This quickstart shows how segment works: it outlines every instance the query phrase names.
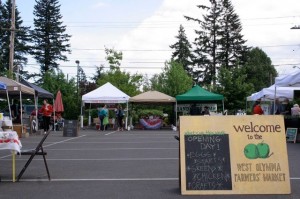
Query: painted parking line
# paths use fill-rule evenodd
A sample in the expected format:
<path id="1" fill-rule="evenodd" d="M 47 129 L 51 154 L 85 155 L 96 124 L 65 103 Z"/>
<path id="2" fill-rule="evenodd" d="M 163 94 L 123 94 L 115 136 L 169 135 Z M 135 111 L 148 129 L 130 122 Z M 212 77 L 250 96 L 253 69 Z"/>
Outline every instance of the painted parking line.
<path id="1" fill-rule="evenodd" d="M 115 131 L 105 134 L 105 136 L 113 134 L 117 132 L 118 131 Z"/>
<path id="2" fill-rule="evenodd" d="M 179 158 L 109 158 L 91 159 L 83 159 L 77 158 L 79 159 L 68 159 L 64 158 L 64 159 L 51 158 L 47 158 L 47 161 L 151 161 L 158 160 L 156 161 L 171 160 L 179 160 Z M 35 158 L 36 161 L 44 161 L 43 158 Z M 19 158 L 18 157 L 17 161 L 22 160 L 27 160 L 29 159 Z M 5 159 L 2 161 L 12 161 L 9 159 Z"/>
<path id="3" fill-rule="evenodd" d="M 43 148 L 44 148 L 58 144 L 70 141 L 71 140 L 78 139 L 82 137 L 84 137 L 87 135 L 83 135 L 81 136 L 80 136 L 68 139 L 62 141 L 56 142 L 43 146 Z M 13 156 L 11 155 L 12 154 L 0 157 L 0 159 L 4 159 L 5 158 Z M 36 148 L 32 148 L 32 150 L 34 149 Z M 30 148 L 29 150 L 31 150 Z"/>
<path id="4" fill-rule="evenodd" d="M 79 178 L 75 179 L 51 179 L 51 182 L 68 182 L 73 181 L 71 182 L 82 181 L 80 182 L 85 181 L 177 181 L 180 179 L 178 178 L 110 178 L 112 179 L 108 178 L 88 179 L 82 179 Z M 46 179 L 23 179 L 19 181 L 30 182 L 47 182 L 50 180 Z M 11 180 L 2 180 L 2 182 L 11 182 Z"/>
<path id="5" fill-rule="evenodd" d="M 95 178 L 91 179 L 81 178 L 76 178 L 74 179 L 51 179 L 51 182 L 71 182 L 94 181 L 177 181 L 180 179 L 178 178 Z M 42 179 L 38 178 L 39 179 L 23 179 L 20 181 L 29 182 L 47 182 L 50 180 L 46 179 Z M 11 180 L 7 180 L 3 179 L 2 182 L 11 182 Z M 300 180 L 300 178 L 289 178 L 292 180 Z"/>
<path id="6" fill-rule="evenodd" d="M 84 137 L 88 135 L 82 135 L 77 137 L 76 137 L 64 140 L 57 142 L 52 143 L 44 146 L 42 147 L 44 148 L 58 144 L 64 143 L 69 141 L 72 140 L 78 139 Z"/>
<path id="7" fill-rule="evenodd" d="M 97 149 L 93 148 L 86 148 L 82 149 L 46 149 L 49 151 L 110 151 L 127 150 L 179 150 L 179 148 L 101 148 Z"/>

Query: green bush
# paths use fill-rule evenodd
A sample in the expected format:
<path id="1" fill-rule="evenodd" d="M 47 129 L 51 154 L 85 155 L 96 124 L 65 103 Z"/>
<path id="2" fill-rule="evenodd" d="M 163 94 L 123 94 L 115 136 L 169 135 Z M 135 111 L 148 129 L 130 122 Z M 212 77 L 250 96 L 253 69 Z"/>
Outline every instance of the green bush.
<path id="1" fill-rule="evenodd" d="M 87 111 L 86 109 L 84 114 L 87 118 L 89 115 L 89 110 L 90 112 L 91 118 L 95 118 L 98 117 L 98 110 L 96 109 L 87 109 Z"/>
<path id="2" fill-rule="evenodd" d="M 137 111 L 138 118 L 153 116 L 157 116 L 161 118 L 163 118 L 163 111 L 154 109 L 146 109 L 144 110 L 142 109 Z"/>

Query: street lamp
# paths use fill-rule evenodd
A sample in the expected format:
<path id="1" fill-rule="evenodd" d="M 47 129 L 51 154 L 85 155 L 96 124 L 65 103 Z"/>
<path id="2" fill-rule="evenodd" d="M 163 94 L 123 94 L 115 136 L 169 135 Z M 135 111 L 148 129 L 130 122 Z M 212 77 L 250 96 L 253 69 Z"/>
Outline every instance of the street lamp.
<path id="1" fill-rule="evenodd" d="M 79 97 L 79 66 L 80 62 L 81 61 L 77 60 L 75 62 L 77 65 L 77 94 Z"/>

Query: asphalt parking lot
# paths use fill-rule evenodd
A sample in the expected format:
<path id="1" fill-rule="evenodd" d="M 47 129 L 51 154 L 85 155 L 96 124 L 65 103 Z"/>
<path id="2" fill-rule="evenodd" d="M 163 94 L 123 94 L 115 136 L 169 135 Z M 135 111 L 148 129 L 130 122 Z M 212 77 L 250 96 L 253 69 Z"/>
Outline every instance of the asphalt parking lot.
<path id="1" fill-rule="evenodd" d="M 52 132 L 44 143 L 44 147 L 48 154 L 47 159 L 52 181 L 48 181 L 44 164 L 41 156 L 36 156 L 28 168 L 19 182 L 11 182 L 12 165 L 11 158 L 8 151 L 0 151 L 0 175 L 2 178 L 0 185 L 0 196 L 4 199 L 23 198 L 38 199 L 67 198 L 77 199 L 88 198 L 114 198 L 127 199 L 142 198 L 146 199 L 159 198 L 180 198 L 235 199 L 300 199 L 300 163 L 300 143 L 296 144 L 288 143 L 288 149 L 292 194 L 290 195 L 241 195 L 219 196 L 181 196 L 179 186 L 179 172 L 178 141 L 173 138 L 178 133 L 170 130 L 158 131 L 125 131 L 121 132 L 109 131 L 102 132 L 94 130 L 81 130 L 78 137 L 62 137 L 62 131 Z M 28 138 L 22 138 L 21 141 L 24 149 L 35 147 L 42 137 L 42 135 L 35 135 Z M 29 157 L 27 156 L 16 156 L 16 169 L 17 175 Z"/>

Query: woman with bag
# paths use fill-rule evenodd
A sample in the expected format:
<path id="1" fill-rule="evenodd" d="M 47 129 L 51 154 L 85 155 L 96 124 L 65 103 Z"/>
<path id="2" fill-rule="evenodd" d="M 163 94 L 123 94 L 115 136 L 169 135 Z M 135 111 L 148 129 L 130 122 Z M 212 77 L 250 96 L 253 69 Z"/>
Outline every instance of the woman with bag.
<path id="1" fill-rule="evenodd" d="M 100 122 L 100 130 L 103 131 L 104 129 L 104 121 L 103 121 L 106 116 L 108 116 L 108 111 L 106 107 L 106 105 L 102 105 L 104 106 L 99 110 L 98 114 Z"/>

